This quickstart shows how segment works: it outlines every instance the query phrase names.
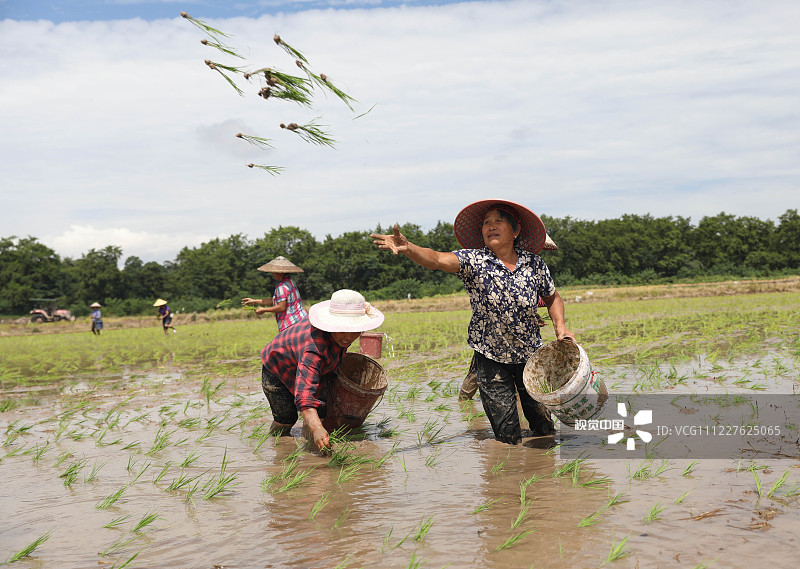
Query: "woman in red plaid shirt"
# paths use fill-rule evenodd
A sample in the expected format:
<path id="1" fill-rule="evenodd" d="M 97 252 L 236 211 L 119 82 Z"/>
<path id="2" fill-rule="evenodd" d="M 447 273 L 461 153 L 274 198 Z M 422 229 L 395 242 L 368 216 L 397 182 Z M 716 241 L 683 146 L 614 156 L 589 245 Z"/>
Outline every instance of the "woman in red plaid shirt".
<path id="1" fill-rule="evenodd" d="M 274 420 L 270 428 L 271 433 L 288 434 L 291 428 L 298 420 L 298 411 L 304 420 L 303 435 L 312 439 L 318 450 L 329 447 L 329 434 L 321 422 L 327 415 L 327 401 L 332 380 L 350 344 L 360 336 L 361 332 L 377 328 L 384 320 L 383 314 L 368 303 L 360 293 L 344 288 L 333 293 L 330 300 L 319 303 L 311 307 L 308 318 L 283 330 L 261 351 L 262 369 L 262 387 L 270 405 Z"/>

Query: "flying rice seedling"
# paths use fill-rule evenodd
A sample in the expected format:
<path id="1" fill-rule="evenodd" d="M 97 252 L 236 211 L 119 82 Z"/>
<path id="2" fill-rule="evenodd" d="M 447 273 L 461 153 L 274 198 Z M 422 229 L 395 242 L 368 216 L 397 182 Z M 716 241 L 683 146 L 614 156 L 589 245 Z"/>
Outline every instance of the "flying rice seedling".
<path id="1" fill-rule="evenodd" d="M 301 52 L 284 41 L 277 33 L 272 40 L 295 61 L 295 65 L 304 73 L 306 77 L 300 77 L 283 72 L 273 67 L 261 67 L 251 71 L 241 65 L 229 65 L 206 59 L 205 64 L 212 70 L 220 74 L 224 79 L 240 96 L 244 96 L 244 91 L 237 83 L 239 76 L 250 85 L 257 81 L 257 96 L 265 101 L 274 100 L 288 101 L 307 108 L 312 108 L 316 89 L 331 93 L 341 100 L 352 112 L 355 99 L 340 89 L 323 73 L 318 74 L 312 71 L 308 60 Z M 201 42 L 205 46 L 213 48 L 222 54 L 245 60 L 236 50 L 224 41 L 230 36 L 200 20 L 194 18 L 182 11 L 180 15 L 207 35 Z M 297 134 L 307 143 L 331 147 L 335 146 L 335 141 L 315 120 L 303 125 L 294 122 L 280 124 L 281 128 Z M 236 137 L 262 149 L 274 148 L 268 138 L 247 134 L 237 133 Z M 279 167 L 249 163 L 248 167 L 261 169 L 273 175 L 279 174 L 283 169 Z"/>

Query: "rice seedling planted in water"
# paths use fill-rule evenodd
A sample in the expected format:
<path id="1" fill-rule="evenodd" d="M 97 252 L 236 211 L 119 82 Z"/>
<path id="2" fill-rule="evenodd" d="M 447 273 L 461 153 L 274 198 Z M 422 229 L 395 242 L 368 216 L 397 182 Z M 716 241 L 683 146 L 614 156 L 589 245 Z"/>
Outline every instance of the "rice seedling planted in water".
<path id="1" fill-rule="evenodd" d="M 22 549 L 15 553 L 10 555 L 5 561 L 4 564 L 8 564 L 19 560 L 32 554 L 35 550 L 49 539 L 52 533 L 52 530 L 42 535 L 26 546 Z"/>

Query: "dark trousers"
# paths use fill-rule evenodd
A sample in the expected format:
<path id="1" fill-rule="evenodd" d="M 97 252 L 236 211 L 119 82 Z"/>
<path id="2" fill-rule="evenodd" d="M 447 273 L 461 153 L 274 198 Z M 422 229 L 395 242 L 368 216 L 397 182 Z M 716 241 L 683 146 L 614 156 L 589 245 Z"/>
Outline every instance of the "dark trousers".
<path id="1" fill-rule="evenodd" d="M 511 444 L 518 444 L 522 439 L 520 420 L 517 408 L 517 395 L 518 393 L 524 415 L 534 435 L 546 435 L 554 432 L 554 426 L 546 407 L 532 398 L 524 387 L 523 378 L 524 363 L 518 364 L 504 364 L 490 359 L 475 351 L 475 370 L 482 403 L 493 430 L 496 440 Z"/>
<path id="2" fill-rule="evenodd" d="M 269 403 L 273 418 L 276 422 L 287 425 L 293 425 L 297 422 L 298 414 L 293 394 L 276 376 L 268 372 L 266 368 L 262 364 L 262 388 Z M 327 416 L 327 404 L 316 410 L 321 420 Z M 328 391 L 324 390 L 319 396 L 319 399 L 327 402 Z"/>

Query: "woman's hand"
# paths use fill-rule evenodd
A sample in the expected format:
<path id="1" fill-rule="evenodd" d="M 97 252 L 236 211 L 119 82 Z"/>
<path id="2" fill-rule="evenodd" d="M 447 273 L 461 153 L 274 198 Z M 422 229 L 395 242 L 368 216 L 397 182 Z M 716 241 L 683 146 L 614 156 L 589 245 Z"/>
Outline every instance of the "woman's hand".
<path id="1" fill-rule="evenodd" d="M 259 300 L 247 297 L 243 298 L 242 297 L 241 304 L 243 306 L 253 306 L 257 304 L 260 304 L 260 298 Z"/>
<path id="2" fill-rule="evenodd" d="M 312 430 L 312 439 L 318 450 L 329 449 L 330 445 L 329 434 L 325 428 L 320 425 Z"/>
<path id="3" fill-rule="evenodd" d="M 255 310 L 256 315 L 260 315 L 271 311 L 270 310 L 268 307 L 263 307 Z"/>
<path id="4" fill-rule="evenodd" d="M 408 239 L 400 233 L 398 223 L 393 226 L 393 235 L 371 234 L 370 237 L 374 239 L 373 243 L 378 246 L 380 250 L 391 250 L 396 255 L 405 252 L 408 248 Z"/>

